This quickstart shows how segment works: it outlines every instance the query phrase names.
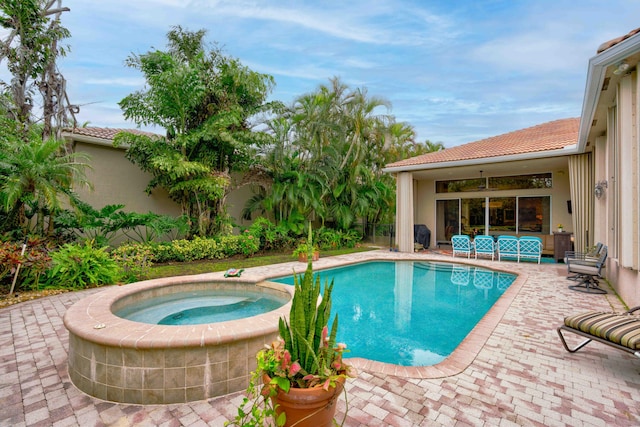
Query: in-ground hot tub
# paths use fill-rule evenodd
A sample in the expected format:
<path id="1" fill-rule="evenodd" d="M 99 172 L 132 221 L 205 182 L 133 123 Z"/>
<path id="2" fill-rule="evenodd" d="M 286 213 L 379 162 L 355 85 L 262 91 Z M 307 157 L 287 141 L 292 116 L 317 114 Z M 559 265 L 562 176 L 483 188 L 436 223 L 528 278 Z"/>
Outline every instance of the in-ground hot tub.
<path id="1" fill-rule="evenodd" d="M 247 386 L 251 371 L 256 368 L 255 353 L 278 337 L 278 318 L 288 315 L 293 290 L 290 286 L 267 282 L 224 277 L 220 272 L 202 275 L 159 279 L 110 288 L 79 301 L 65 313 L 64 323 L 69 332 L 68 368 L 71 381 L 83 392 L 104 400 L 137 404 L 166 404 L 201 400 L 242 390 Z M 242 292 L 249 290 L 282 299 L 283 305 L 279 308 L 263 314 L 229 321 L 192 325 L 162 325 L 137 322 L 118 317 L 114 313 L 130 305 L 137 304 L 151 298 L 165 298 L 172 294 L 207 291 L 213 290 Z"/>

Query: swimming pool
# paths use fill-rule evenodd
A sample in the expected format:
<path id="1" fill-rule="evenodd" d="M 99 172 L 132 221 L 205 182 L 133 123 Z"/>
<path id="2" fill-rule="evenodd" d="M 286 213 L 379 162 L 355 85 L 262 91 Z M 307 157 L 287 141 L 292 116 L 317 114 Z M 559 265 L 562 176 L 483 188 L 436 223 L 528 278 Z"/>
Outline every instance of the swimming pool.
<path id="1" fill-rule="evenodd" d="M 406 261 L 373 261 L 316 272 L 321 278 L 335 281 L 333 293 L 333 313 L 339 313 L 339 325 L 338 340 L 347 343 L 350 350 L 347 357 L 357 357 L 404 366 L 426 366 L 438 364 L 451 354 L 515 279 L 517 275 L 464 264 Z M 278 283 L 293 284 L 293 275 L 270 280 Z"/>

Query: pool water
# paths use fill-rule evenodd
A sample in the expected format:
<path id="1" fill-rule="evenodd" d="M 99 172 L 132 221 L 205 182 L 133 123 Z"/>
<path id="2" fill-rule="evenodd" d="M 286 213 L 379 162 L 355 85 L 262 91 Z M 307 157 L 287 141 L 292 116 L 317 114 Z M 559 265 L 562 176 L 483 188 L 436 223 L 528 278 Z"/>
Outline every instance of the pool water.
<path id="1" fill-rule="evenodd" d="M 277 309 L 287 302 L 283 299 L 260 292 L 225 290 L 203 290 L 201 291 L 179 292 L 147 300 L 142 303 L 128 306 L 113 313 L 118 316 L 130 320 L 145 323 L 167 325 L 191 325 L 213 323 L 238 319 L 253 316 Z"/>
<path id="2" fill-rule="evenodd" d="M 362 263 L 318 272 L 324 285 L 325 279 L 334 280 L 332 313 L 339 315 L 338 341 L 346 343 L 350 351 L 346 357 L 360 357 L 372 360 L 406 366 L 427 366 L 437 364 L 451 354 L 515 279 L 516 275 L 472 266 L 457 264 L 403 261 L 391 262 L 381 261 Z M 271 280 L 278 283 L 293 284 L 293 275 Z"/>

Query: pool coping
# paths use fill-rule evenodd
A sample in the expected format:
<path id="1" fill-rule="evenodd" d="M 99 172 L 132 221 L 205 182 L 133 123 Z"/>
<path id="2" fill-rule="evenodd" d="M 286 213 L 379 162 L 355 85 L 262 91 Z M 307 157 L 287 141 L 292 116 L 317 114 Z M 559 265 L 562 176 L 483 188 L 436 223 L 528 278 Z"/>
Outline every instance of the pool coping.
<path id="1" fill-rule="evenodd" d="M 141 349 L 160 348 L 169 344 L 184 347 L 201 347 L 228 343 L 240 339 L 244 339 L 271 332 L 277 332 L 279 318 L 288 314 L 290 310 L 291 300 L 275 310 L 259 315 L 222 322 L 194 325 L 158 325 L 133 321 L 116 316 L 112 310 L 113 305 L 125 297 L 161 286 L 193 285 L 207 282 L 265 287 L 293 295 L 293 291 L 290 287 L 272 282 L 259 282 L 238 278 L 225 278 L 223 273 L 208 273 L 204 274 L 170 277 L 143 281 L 121 286 L 114 286 L 80 300 L 68 309 L 64 315 L 63 320 L 67 329 L 78 337 L 91 341 L 98 341 L 108 346 Z"/>

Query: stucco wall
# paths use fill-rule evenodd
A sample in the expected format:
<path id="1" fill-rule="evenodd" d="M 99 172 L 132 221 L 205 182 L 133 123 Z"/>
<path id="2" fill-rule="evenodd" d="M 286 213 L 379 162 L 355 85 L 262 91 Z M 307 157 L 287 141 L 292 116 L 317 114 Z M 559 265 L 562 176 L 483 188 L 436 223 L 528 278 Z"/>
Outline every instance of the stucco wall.
<path id="1" fill-rule="evenodd" d="M 93 192 L 85 187 L 76 189 L 82 200 L 99 209 L 107 205 L 118 204 L 125 204 L 124 211 L 144 213 L 149 212 L 174 216 L 178 216 L 182 213 L 179 205 L 172 201 L 165 190 L 160 188 L 154 190 L 150 196 L 146 194 L 145 189 L 151 178 L 150 174 L 144 172 L 124 157 L 124 150 L 104 145 L 81 142 L 76 142 L 75 148 L 76 152 L 83 152 L 89 155 L 91 168 L 86 171 L 87 178 L 94 186 Z M 252 196 L 251 188 L 247 185 L 231 192 L 226 199 L 227 210 L 239 226 L 249 226 L 251 221 L 241 221 L 241 213 L 247 199 Z M 238 175 L 233 178 L 238 179 Z"/>
<path id="2" fill-rule="evenodd" d="M 637 270 L 628 269 L 620 266 L 617 259 L 613 258 L 609 258 L 607 264 L 607 266 L 604 273 L 606 278 L 613 287 L 622 300 L 630 307 L 636 306 L 640 305 L 640 276 Z"/>
<path id="3" fill-rule="evenodd" d="M 87 178 L 93 185 L 93 191 L 83 188 L 78 188 L 77 192 L 83 200 L 98 209 L 110 204 L 125 204 L 123 210 L 127 212 L 134 212 L 145 213 L 150 211 L 155 213 L 178 216 L 180 215 L 180 207 L 170 199 L 165 191 L 161 189 L 154 190 L 153 194 L 147 196 L 145 189 L 150 179 L 150 175 L 142 171 L 135 165 L 125 158 L 123 150 L 105 146 L 76 142 L 75 151 L 87 153 L 90 157 L 89 163 L 92 167 L 86 171 Z"/>

